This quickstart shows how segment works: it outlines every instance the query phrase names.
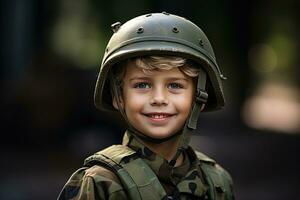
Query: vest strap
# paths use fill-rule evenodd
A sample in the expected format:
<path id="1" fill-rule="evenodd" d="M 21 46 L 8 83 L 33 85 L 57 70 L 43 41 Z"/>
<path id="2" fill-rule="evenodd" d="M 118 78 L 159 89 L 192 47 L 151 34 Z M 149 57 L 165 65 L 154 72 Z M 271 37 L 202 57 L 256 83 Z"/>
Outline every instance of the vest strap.
<path id="1" fill-rule="evenodd" d="M 138 187 L 140 193 L 144 200 L 162 199 L 167 195 L 163 187 L 158 179 L 158 178 L 151 168 L 140 158 L 138 158 L 124 165 L 122 165 L 123 167 L 132 178 Z"/>
<path id="2" fill-rule="evenodd" d="M 130 175 L 127 171 L 123 169 L 123 167 L 113 160 L 106 156 L 99 153 L 96 154 L 91 156 L 85 160 L 84 165 L 89 167 L 95 165 L 103 166 L 104 167 L 111 170 L 112 172 L 118 176 L 128 195 L 131 199 L 143 200 L 140 193 L 138 187 Z"/>
<path id="3" fill-rule="evenodd" d="M 123 145 L 113 145 L 91 156 L 85 160 L 84 166 L 88 166 L 99 165 L 107 168 L 114 172 L 118 176 L 130 199 L 139 200 L 144 199 L 142 200 L 162 199 L 166 197 L 167 195 L 165 191 L 158 178 L 151 168 L 140 158 L 135 159 L 127 163 L 121 163 L 122 159 L 126 157 L 134 154 L 135 152 L 127 146 Z"/>

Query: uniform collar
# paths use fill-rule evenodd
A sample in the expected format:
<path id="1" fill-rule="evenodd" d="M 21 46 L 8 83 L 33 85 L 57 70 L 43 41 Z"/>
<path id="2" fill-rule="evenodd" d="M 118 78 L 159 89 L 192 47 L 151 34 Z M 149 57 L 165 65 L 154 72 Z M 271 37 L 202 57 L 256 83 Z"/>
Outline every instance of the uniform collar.
<path id="1" fill-rule="evenodd" d="M 128 146 L 137 152 L 137 155 L 145 161 L 150 167 L 158 177 L 161 183 L 166 186 L 171 185 L 178 188 L 179 193 L 186 193 L 201 197 L 206 193 L 207 187 L 204 185 L 199 163 L 196 155 L 191 147 L 184 151 L 184 160 L 183 164 L 177 167 L 171 166 L 168 161 L 161 156 L 152 151 L 147 147 L 140 142 L 127 130 L 123 138 L 123 144 Z"/>

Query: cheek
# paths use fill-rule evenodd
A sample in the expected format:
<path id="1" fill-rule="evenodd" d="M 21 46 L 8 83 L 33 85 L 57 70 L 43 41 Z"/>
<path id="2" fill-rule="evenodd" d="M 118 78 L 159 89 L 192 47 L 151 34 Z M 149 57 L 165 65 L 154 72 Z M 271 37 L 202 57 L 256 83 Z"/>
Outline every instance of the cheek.
<path id="1" fill-rule="evenodd" d="M 133 93 L 128 92 L 127 94 L 124 94 L 124 100 L 125 108 L 127 111 L 128 112 L 137 112 L 142 108 L 145 103 L 145 97 L 141 96 L 142 95 L 137 95 Z"/>
<path id="2" fill-rule="evenodd" d="M 182 96 L 174 98 L 175 101 L 178 108 L 179 109 L 184 112 L 189 112 L 191 108 L 192 104 L 192 95 L 185 95 L 183 96 Z"/>

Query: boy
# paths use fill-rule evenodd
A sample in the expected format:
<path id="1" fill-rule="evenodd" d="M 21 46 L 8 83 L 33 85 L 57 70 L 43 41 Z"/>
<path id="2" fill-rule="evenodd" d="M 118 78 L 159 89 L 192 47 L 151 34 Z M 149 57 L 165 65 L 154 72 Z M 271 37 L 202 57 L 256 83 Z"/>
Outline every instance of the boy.
<path id="1" fill-rule="evenodd" d="M 197 199 L 226 200 L 234 199 L 230 175 L 213 160 L 201 153 L 195 151 L 188 145 L 191 131 L 196 129 L 197 119 L 200 112 L 220 109 L 225 104 L 220 80 L 224 78 L 220 72 L 211 46 L 207 38 L 200 28 L 191 22 L 181 17 L 164 12 L 144 15 L 133 19 L 122 25 L 118 22 L 112 25 L 114 33 L 107 46 L 96 85 L 95 92 L 95 104 L 98 109 L 120 112 L 128 126 L 122 145 L 114 145 L 94 154 L 85 160 L 84 166 L 73 174 L 62 190 L 59 199 L 178 199 Z"/>

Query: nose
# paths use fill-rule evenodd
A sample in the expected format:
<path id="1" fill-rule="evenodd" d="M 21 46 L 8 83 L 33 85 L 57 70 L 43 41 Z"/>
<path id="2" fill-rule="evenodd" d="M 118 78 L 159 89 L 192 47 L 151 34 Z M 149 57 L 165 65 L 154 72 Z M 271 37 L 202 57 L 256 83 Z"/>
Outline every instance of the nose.
<path id="1" fill-rule="evenodd" d="M 152 95 L 150 100 L 150 104 L 154 106 L 156 106 L 167 105 L 168 103 L 168 96 L 167 91 L 166 91 L 162 88 L 157 88 L 153 90 Z"/>

